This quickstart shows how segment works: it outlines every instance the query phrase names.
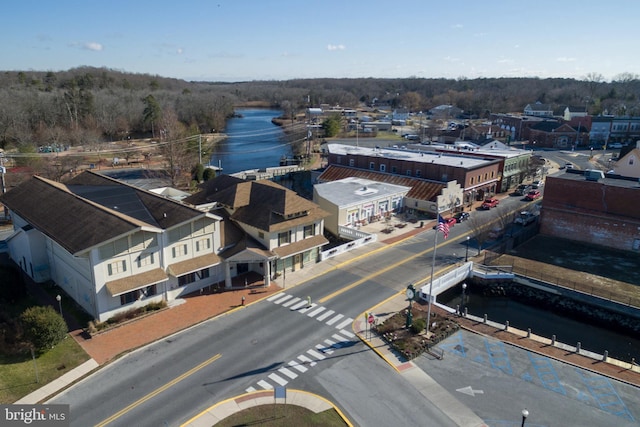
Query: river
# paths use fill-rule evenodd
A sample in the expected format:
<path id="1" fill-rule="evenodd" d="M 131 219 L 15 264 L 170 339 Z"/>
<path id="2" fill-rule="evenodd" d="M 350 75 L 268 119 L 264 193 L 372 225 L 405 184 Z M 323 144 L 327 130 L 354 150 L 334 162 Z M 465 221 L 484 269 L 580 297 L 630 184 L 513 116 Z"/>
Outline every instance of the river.
<path id="1" fill-rule="evenodd" d="M 282 156 L 291 157 L 292 153 L 291 147 L 286 141 L 281 127 L 273 124 L 270 120 L 283 114 L 280 110 L 270 109 L 235 109 L 236 114 L 240 116 L 232 118 L 227 121 L 225 134 L 229 137 L 214 146 L 210 160 L 211 166 L 221 166 L 224 174 L 231 174 L 245 170 L 254 169 L 261 169 L 279 166 Z"/>
<path id="2" fill-rule="evenodd" d="M 480 294 L 467 292 L 466 303 L 468 313 L 481 318 L 486 314 L 489 320 L 503 324 L 508 320 L 511 327 L 525 331 L 530 327 L 533 334 L 539 335 L 550 339 L 555 334 L 557 341 L 573 346 L 580 342 L 582 349 L 602 354 L 607 350 L 610 357 L 620 360 L 630 362 L 632 357 L 640 361 L 640 338 L 619 333 L 615 330 L 583 323 L 534 306 L 530 306 L 505 297 L 486 297 Z M 453 308 L 461 304 L 461 288 L 458 286 L 438 295 L 438 302 Z"/>

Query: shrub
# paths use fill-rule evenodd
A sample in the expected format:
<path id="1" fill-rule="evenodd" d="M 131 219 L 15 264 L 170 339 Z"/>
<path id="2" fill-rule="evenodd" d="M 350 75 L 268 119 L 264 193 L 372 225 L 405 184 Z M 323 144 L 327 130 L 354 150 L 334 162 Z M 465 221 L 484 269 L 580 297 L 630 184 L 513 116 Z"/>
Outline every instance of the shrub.
<path id="1" fill-rule="evenodd" d="M 413 333 L 418 334 L 425 330 L 426 326 L 426 319 L 422 318 L 418 318 L 412 321 L 411 329 Z"/>
<path id="2" fill-rule="evenodd" d="M 20 316 L 20 320 L 22 324 L 25 339 L 31 343 L 35 349 L 41 352 L 51 348 L 60 342 L 66 337 L 67 331 L 67 326 L 62 316 L 59 314 L 50 306 L 43 307 L 39 306 L 27 308 Z"/>

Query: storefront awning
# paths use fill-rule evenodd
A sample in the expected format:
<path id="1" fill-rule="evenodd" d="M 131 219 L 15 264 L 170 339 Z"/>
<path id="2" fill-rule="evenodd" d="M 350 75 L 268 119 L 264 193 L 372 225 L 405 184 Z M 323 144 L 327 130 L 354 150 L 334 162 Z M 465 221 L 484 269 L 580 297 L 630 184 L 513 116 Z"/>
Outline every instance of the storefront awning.
<path id="1" fill-rule="evenodd" d="M 150 271 L 126 277 L 109 282 L 105 284 L 110 295 L 114 297 L 164 281 L 168 279 L 168 277 L 164 271 L 158 268 Z"/>
<path id="2" fill-rule="evenodd" d="M 219 264 L 222 260 L 216 255 L 212 253 L 173 264 L 171 264 L 168 269 L 168 273 L 173 276 L 177 277 L 210 267 Z"/>

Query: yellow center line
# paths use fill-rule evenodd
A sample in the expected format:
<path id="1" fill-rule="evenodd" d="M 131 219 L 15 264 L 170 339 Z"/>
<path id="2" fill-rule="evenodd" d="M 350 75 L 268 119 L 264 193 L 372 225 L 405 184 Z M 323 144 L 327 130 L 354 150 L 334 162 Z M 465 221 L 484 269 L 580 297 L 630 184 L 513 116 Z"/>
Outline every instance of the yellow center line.
<path id="1" fill-rule="evenodd" d="M 322 298 L 318 300 L 320 303 L 324 303 L 329 300 L 349 290 L 354 288 L 367 281 L 388 271 L 408 262 L 409 262 L 434 250 L 435 248 L 431 247 L 427 249 L 386 267 L 362 278 Z M 448 243 L 443 241 L 435 247 L 438 248 Z"/>
<path id="2" fill-rule="evenodd" d="M 164 385 L 143 397 L 96 425 L 96 427 L 102 427 L 112 422 L 133 409 L 164 391 L 213 362 L 221 357 L 221 353 L 216 355 L 200 364 Z"/>

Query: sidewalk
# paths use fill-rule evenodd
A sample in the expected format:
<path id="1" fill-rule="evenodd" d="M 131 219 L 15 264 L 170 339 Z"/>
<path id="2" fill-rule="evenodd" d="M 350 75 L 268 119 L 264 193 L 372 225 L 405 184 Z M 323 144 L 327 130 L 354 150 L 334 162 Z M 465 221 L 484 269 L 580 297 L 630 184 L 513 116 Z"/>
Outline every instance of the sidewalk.
<path id="1" fill-rule="evenodd" d="M 248 305 L 266 298 L 282 290 L 280 278 L 272 282 L 271 286 L 265 288 L 260 275 L 252 274 L 234 278 L 234 289 L 218 293 L 190 295 L 162 311 L 88 338 L 78 329 L 71 332 L 73 337 L 91 357 L 89 361 L 16 403 L 36 403 L 41 402 L 98 368 L 129 352 L 207 320 L 243 308 L 242 301 Z M 394 353 L 381 338 L 367 331 L 368 327 L 363 312 L 353 323 L 354 332 L 374 351 L 409 381 L 422 394 L 441 408 L 461 426 L 483 426 L 482 420 L 451 395 L 439 387 L 430 377 L 411 362 Z M 611 361 L 607 363 L 569 351 L 559 345 L 553 346 L 541 339 L 535 337 L 527 338 L 525 332 L 512 329 L 505 331 L 500 327 L 469 316 L 455 319 L 466 329 L 498 338 L 508 343 L 636 385 L 640 386 L 640 370 L 634 370 Z M 286 288 L 292 287 L 348 264 L 355 260 L 385 249 L 423 231 L 431 230 L 433 220 L 422 227 L 405 227 L 402 234 L 398 233 L 391 236 L 381 235 L 382 240 L 294 272 L 287 273 Z M 256 405 L 266 399 L 273 403 L 273 391 L 269 391 L 269 397 L 252 393 L 235 397 L 212 407 L 190 420 L 186 425 L 196 427 L 210 425 L 211 417 L 227 417 L 231 411 L 243 409 L 252 404 Z M 406 308 L 406 298 L 403 291 L 367 311 L 393 314 Z M 296 394 L 296 403 L 314 410 L 320 407 L 335 406 L 321 397 L 302 392 Z M 432 310 L 446 316 L 446 311 L 434 305 Z M 379 323 L 385 319 L 378 317 Z"/>

